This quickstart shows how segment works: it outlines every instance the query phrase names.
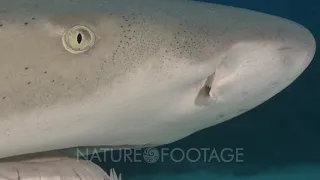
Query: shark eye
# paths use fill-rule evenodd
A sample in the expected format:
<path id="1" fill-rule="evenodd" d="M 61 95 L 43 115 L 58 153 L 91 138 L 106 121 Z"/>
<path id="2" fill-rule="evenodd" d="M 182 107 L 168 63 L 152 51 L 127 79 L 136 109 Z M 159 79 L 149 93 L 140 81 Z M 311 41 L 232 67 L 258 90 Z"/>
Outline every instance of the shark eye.
<path id="1" fill-rule="evenodd" d="M 93 31 L 87 27 L 78 25 L 69 29 L 63 33 L 62 38 L 62 42 L 65 49 L 71 53 L 76 54 L 82 53 L 88 50 L 94 45 L 95 41 L 95 35 Z"/>

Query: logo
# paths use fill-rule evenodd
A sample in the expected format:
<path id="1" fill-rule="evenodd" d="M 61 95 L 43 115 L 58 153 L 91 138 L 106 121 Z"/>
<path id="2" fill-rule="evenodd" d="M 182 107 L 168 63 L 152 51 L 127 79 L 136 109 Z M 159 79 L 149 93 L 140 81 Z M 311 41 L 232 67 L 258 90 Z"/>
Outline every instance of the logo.
<path id="1" fill-rule="evenodd" d="M 159 160 L 160 156 L 160 155 L 159 151 L 155 148 L 148 148 L 144 150 L 143 154 L 143 158 L 145 162 L 150 163 L 155 163 Z"/>
<path id="2" fill-rule="evenodd" d="M 177 163 L 185 161 L 192 162 L 198 162 L 200 161 L 209 163 L 215 161 L 221 163 L 226 163 L 235 162 L 239 163 L 244 162 L 243 158 L 244 154 L 243 152 L 243 148 L 234 148 L 236 149 L 228 148 L 217 149 L 205 148 L 191 148 L 187 149 L 175 148 L 172 149 L 168 148 L 160 148 L 132 149 L 128 148 L 124 149 L 94 148 L 95 149 L 90 148 L 86 149 L 77 149 L 77 155 L 78 159 L 83 159 L 91 161 L 106 162 L 110 161 L 115 162 L 125 162 L 136 163 L 145 162 L 150 164 L 159 162 L 170 161 Z"/>

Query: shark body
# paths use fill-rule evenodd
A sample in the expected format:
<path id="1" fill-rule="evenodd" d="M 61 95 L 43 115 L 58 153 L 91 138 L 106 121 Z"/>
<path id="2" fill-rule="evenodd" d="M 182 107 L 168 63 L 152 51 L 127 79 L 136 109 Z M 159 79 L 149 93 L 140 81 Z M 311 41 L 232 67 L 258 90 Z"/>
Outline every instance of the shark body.
<path id="1" fill-rule="evenodd" d="M 213 4 L 179 0 L 101 0 L 89 1 L 81 0 L 29 1 L 25 0 L 13 1 L 6 0 L 1 3 L 0 16 L 0 158 L 4 158 L 33 153 L 78 147 L 126 147 L 156 146 L 171 143 L 200 130 L 231 119 L 259 105 L 272 97 L 289 85 L 307 68 L 314 56 L 316 45 L 312 34 L 304 27 L 291 21 L 278 17 L 243 9 Z"/>

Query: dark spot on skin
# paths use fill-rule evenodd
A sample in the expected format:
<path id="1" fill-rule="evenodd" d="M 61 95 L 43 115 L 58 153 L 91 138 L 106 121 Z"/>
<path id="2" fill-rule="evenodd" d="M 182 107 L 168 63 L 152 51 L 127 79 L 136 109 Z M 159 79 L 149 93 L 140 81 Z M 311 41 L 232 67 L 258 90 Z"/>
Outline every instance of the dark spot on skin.
<path id="1" fill-rule="evenodd" d="M 30 82 L 28 82 L 28 85 L 32 83 Z"/>
<path id="2" fill-rule="evenodd" d="M 5 97 L 2 98 L 3 100 L 7 98 Z"/>
<path id="3" fill-rule="evenodd" d="M 48 72 L 46 71 L 43 73 L 46 74 Z"/>
<path id="4" fill-rule="evenodd" d="M 220 117 L 218 118 L 224 118 L 226 116 L 222 114 L 218 116 Z"/>
<path id="5" fill-rule="evenodd" d="M 55 80 L 52 80 L 52 82 L 55 82 Z"/>
<path id="6" fill-rule="evenodd" d="M 35 20 L 34 16 L 32 19 L 33 20 Z"/>
<path id="7" fill-rule="evenodd" d="M 25 22 L 24 25 L 28 25 L 28 22 Z"/>
<path id="8" fill-rule="evenodd" d="M 4 26 L 2 25 L 4 24 L 0 24 L 0 27 Z"/>
<path id="9" fill-rule="evenodd" d="M 26 67 L 25 66 L 25 70 L 28 70 L 30 68 Z"/>
<path id="10" fill-rule="evenodd" d="M 279 82 L 277 81 L 275 82 L 274 82 L 270 85 L 275 86 L 279 84 Z"/>

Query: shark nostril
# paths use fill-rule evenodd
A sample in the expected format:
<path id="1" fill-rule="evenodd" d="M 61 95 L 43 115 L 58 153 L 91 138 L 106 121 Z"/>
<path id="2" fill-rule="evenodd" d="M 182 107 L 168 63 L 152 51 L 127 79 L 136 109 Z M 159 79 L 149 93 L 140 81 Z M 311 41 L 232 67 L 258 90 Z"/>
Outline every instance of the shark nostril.
<path id="1" fill-rule="evenodd" d="M 206 85 L 203 87 L 204 95 L 205 96 L 207 97 L 210 96 L 211 87 L 207 85 Z"/>
<path id="2" fill-rule="evenodd" d="M 199 92 L 195 100 L 195 104 L 201 106 L 208 105 L 211 100 L 216 100 L 216 99 L 212 94 L 211 92 L 212 88 L 212 84 L 214 80 L 215 74 L 214 72 L 213 74 L 208 77 L 207 78 L 203 86 Z"/>

